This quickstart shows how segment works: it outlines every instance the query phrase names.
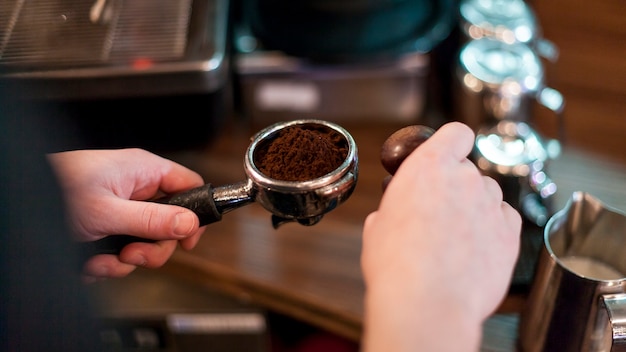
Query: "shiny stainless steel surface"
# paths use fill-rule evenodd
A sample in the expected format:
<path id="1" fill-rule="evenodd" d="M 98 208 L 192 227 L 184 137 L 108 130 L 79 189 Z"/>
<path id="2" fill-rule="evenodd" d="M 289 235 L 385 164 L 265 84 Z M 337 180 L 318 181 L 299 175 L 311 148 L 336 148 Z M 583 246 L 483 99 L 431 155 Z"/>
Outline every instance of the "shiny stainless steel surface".
<path id="1" fill-rule="evenodd" d="M 162 61 L 183 58 L 187 42 L 187 28 L 190 22 L 191 8 L 191 0 L 171 1 L 162 0 L 144 1 L 101 0 L 95 1 L 29 1 L 7 0 L 2 2 L 0 9 L 4 16 L 10 13 L 10 18 L 2 25 L 6 31 L 0 46 L 1 64 L 46 67 L 45 72 L 55 67 L 77 68 L 75 66 L 113 64 L 128 66 L 128 60 L 140 58 Z"/>
<path id="2" fill-rule="evenodd" d="M 553 111 L 561 124 L 561 114 L 564 108 L 564 99 L 560 92 L 547 86 L 544 75 L 544 68 L 540 58 L 530 47 L 522 43 L 508 44 L 504 42 L 488 38 L 470 41 L 461 48 L 457 70 L 457 78 L 460 89 L 458 93 L 461 106 L 459 110 L 459 119 L 476 129 L 485 122 L 491 120 L 501 120 L 505 119 L 528 122 L 531 118 L 532 104 L 538 103 Z"/>
<path id="3" fill-rule="evenodd" d="M 213 188 L 213 200 L 217 209 L 223 214 L 247 204 L 254 202 L 253 191 L 254 186 L 250 179 L 243 181 Z"/>
<path id="4" fill-rule="evenodd" d="M 521 316 L 519 335 L 521 351 L 557 351 L 572 352 L 621 351 L 625 350 L 623 326 L 626 316 L 626 257 L 623 252 L 626 247 L 626 214 L 619 210 L 608 207 L 598 199 L 586 192 L 574 192 L 568 204 L 550 219 L 545 228 L 544 245 L 541 250 L 537 270 L 526 306 Z"/>
<path id="5" fill-rule="evenodd" d="M 543 169 L 536 164 L 534 170 L 530 164 L 546 163 L 560 155 L 560 146 L 557 140 L 545 140 L 531 127 L 523 122 L 504 120 L 490 126 L 486 126 L 477 133 L 476 140 L 477 162 L 479 167 L 486 171 L 495 171 L 501 174 L 508 174 L 516 176 L 530 176 L 536 169 Z"/>
<path id="6" fill-rule="evenodd" d="M 606 309 L 607 316 L 603 315 L 601 319 L 610 321 L 611 331 L 605 332 L 605 340 L 612 340 L 612 347 L 611 351 L 626 351 L 626 319 L 623 318 L 626 317 L 626 294 L 615 294 L 613 295 L 603 295 L 602 300 L 602 307 Z M 604 314 L 604 310 L 600 311 Z"/>
<path id="7" fill-rule="evenodd" d="M 97 97 L 162 94 L 202 93 L 211 92 L 222 86 L 226 78 L 227 55 L 226 51 L 228 8 L 228 0 L 136 0 L 132 1 L 110 0 L 80 1 L 39 0 L 35 1 L 3 0 L 0 5 L 0 78 L 15 84 L 30 84 L 30 94 L 51 98 Z"/>
<path id="8" fill-rule="evenodd" d="M 560 143 L 556 140 L 545 141 L 531 126 L 535 104 L 539 104 L 554 112 L 560 139 L 564 139 L 564 98 L 560 92 L 546 85 L 542 61 L 533 48 L 523 42 L 515 41 L 508 43 L 495 38 L 485 36 L 468 42 L 461 48 L 457 70 L 457 118 L 475 130 L 477 135 L 474 156 L 477 164 L 482 171 L 496 179 L 503 189 L 505 199 L 535 225 L 542 227 L 553 213 L 552 199 L 558 188 L 548 175 L 546 165 L 560 154 Z"/>
<path id="9" fill-rule="evenodd" d="M 331 122 L 320 120 L 293 120 L 272 125 L 262 130 L 256 134 L 247 150 L 244 165 L 244 169 L 253 186 L 254 200 L 260 204 L 272 214 L 275 227 L 286 221 L 296 221 L 304 225 L 312 225 L 318 222 L 324 214 L 332 210 L 342 203 L 350 196 L 356 185 L 358 174 L 358 156 L 356 143 L 351 135 L 343 128 Z M 255 149 L 268 141 L 279 131 L 287 127 L 299 126 L 338 132 L 342 136 L 346 143 L 348 150 L 347 157 L 339 167 L 330 173 L 319 178 L 305 181 L 287 181 L 272 179 L 262 173 L 255 164 Z"/>
<path id="10" fill-rule="evenodd" d="M 473 155 L 476 164 L 482 172 L 496 179 L 503 189 L 505 200 L 518 210 L 529 220 L 539 226 L 544 226 L 552 213 L 552 200 L 557 191 L 557 185 L 548 174 L 548 166 L 552 160 L 558 157 L 561 152 L 561 147 L 559 142 L 555 140 L 545 140 L 532 128 L 527 124 L 523 122 L 504 120 L 498 122 L 494 125 L 488 125 L 480 129 L 477 133 Z"/>
<path id="11" fill-rule="evenodd" d="M 516 42 L 527 44 L 533 48 L 540 55 L 552 61 L 556 61 L 558 57 L 558 49 L 554 43 L 542 37 L 540 25 L 532 8 L 523 0 L 464 0 L 460 2 L 461 27 L 466 36 L 471 39 L 492 38 L 511 44 Z"/>

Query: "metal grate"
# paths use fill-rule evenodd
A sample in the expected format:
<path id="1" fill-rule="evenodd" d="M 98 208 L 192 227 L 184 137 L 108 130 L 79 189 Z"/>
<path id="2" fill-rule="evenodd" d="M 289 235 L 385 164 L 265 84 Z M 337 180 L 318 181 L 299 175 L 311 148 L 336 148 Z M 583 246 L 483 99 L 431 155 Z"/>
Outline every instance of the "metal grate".
<path id="1" fill-rule="evenodd" d="M 30 66 L 48 66 L 126 64 L 142 59 L 154 62 L 180 59 L 184 55 L 187 43 L 187 31 L 191 14 L 192 0 L 0 0 L 0 64 L 18 64 Z"/>

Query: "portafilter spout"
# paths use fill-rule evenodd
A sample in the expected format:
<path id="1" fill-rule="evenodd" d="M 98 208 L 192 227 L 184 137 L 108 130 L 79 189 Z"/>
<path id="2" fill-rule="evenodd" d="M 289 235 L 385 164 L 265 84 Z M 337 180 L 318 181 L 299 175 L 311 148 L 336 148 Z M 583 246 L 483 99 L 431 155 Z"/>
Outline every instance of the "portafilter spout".
<path id="1" fill-rule="evenodd" d="M 155 200 L 155 202 L 186 207 L 197 215 L 202 226 L 221 220 L 223 214 L 256 201 L 271 213 L 272 226 L 276 228 L 285 223 L 296 222 L 308 226 L 318 223 L 324 215 L 332 210 L 349 198 L 355 188 L 358 176 L 358 155 L 356 143 L 348 131 L 336 124 L 324 120 L 304 119 L 276 123 L 262 130 L 253 136 L 244 158 L 244 170 L 247 176 L 246 180 L 232 184 L 214 187 L 209 183 L 190 190 Z M 87 254 L 118 254 L 124 246 L 132 242 L 145 242 L 150 240 L 127 235 L 110 235 L 98 241 L 85 243 Z M 283 148 L 284 157 L 278 159 L 291 165 L 270 165 L 277 170 L 290 170 L 299 177 L 268 175 L 264 168 L 267 155 L 277 148 Z M 286 133 L 295 129 L 306 135 L 314 150 L 308 151 L 301 143 L 296 145 L 285 143 L 277 147 L 276 142 Z M 321 157 L 323 161 L 331 160 L 330 152 L 335 153 L 336 165 L 331 164 L 332 169 L 325 171 L 316 163 Z M 324 143 L 325 148 L 321 148 L 320 143 Z"/>

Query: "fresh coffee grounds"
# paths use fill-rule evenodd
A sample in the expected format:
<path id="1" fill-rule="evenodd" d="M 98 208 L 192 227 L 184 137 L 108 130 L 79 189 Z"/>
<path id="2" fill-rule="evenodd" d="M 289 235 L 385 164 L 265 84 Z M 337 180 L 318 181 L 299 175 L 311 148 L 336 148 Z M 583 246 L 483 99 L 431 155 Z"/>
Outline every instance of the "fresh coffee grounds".
<path id="1" fill-rule="evenodd" d="M 342 135 L 333 130 L 310 128 L 295 125 L 286 127 L 280 130 L 277 136 L 255 151 L 255 164 L 262 173 L 273 179 L 287 181 L 306 181 L 321 177 L 337 169 L 347 157 L 348 151 L 347 141 Z"/>

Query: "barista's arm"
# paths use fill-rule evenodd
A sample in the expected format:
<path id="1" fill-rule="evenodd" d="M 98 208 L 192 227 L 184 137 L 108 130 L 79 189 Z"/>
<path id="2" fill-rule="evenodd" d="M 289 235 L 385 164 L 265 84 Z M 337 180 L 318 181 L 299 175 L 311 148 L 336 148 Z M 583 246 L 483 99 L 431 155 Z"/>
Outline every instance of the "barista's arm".
<path id="1" fill-rule="evenodd" d="M 497 307 L 506 294 L 518 254 L 521 217 L 510 205 L 502 201 L 502 190 L 493 179 L 482 176 L 473 163 L 467 159 L 474 143 L 474 135 L 467 126 L 455 122 L 443 126 L 404 161 L 385 190 L 379 209 L 366 219 L 363 237 L 362 267 L 366 283 L 364 351 L 477 351 L 480 343 L 482 323 Z"/>

